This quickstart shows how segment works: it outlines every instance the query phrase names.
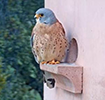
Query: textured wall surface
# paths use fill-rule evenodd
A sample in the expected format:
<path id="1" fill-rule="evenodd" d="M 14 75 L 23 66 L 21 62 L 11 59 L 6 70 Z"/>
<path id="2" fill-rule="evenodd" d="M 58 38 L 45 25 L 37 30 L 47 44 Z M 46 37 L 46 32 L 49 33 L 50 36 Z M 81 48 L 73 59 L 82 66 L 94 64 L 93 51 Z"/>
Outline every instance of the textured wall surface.
<path id="1" fill-rule="evenodd" d="M 63 25 L 67 34 L 69 38 L 71 37 L 76 39 L 78 44 L 78 57 L 76 63 L 84 67 L 83 87 L 83 93 L 81 94 L 73 94 L 71 93 L 58 88 L 50 89 L 52 90 L 48 89 L 45 85 L 44 90 L 44 100 L 105 100 L 105 0 L 54 0 L 45 0 L 45 7 L 52 9 L 59 20 Z"/>

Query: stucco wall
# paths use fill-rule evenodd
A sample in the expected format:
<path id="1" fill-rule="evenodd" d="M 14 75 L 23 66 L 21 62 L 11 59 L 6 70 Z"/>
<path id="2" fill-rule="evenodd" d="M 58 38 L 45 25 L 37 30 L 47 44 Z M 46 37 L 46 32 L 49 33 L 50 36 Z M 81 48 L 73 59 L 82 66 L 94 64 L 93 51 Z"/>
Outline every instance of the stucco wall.
<path id="1" fill-rule="evenodd" d="M 69 38 L 70 38 L 70 36 L 75 38 L 77 40 L 78 46 L 78 57 L 76 62 L 78 65 L 82 65 L 84 67 L 83 86 L 83 93 L 81 94 L 73 94 L 71 93 L 58 88 L 55 88 L 51 90 L 49 89 L 45 86 L 44 89 L 44 100 L 105 100 L 105 0 L 45 0 L 45 7 L 52 9 L 61 23 L 62 23 Z"/>

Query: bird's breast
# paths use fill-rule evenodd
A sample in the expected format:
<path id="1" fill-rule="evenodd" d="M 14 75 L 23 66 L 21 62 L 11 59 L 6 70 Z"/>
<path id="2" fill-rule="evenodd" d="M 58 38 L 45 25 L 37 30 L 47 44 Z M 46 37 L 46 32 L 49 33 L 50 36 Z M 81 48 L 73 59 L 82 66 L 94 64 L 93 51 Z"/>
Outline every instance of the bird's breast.
<path id="1" fill-rule="evenodd" d="M 50 38 L 51 37 L 47 34 L 45 34 L 44 37 L 49 40 Z"/>

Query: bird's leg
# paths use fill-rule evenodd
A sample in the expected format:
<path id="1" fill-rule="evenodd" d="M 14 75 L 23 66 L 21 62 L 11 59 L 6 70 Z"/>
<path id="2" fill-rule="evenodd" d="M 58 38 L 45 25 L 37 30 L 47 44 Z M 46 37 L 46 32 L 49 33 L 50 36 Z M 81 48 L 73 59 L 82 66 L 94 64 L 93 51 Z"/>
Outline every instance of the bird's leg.
<path id="1" fill-rule="evenodd" d="M 47 64 L 48 62 L 47 61 L 43 61 L 43 62 L 40 63 L 42 64 Z"/>
<path id="2" fill-rule="evenodd" d="M 55 59 L 52 60 L 47 63 L 50 64 L 59 64 L 60 62 L 55 60 Z"/>

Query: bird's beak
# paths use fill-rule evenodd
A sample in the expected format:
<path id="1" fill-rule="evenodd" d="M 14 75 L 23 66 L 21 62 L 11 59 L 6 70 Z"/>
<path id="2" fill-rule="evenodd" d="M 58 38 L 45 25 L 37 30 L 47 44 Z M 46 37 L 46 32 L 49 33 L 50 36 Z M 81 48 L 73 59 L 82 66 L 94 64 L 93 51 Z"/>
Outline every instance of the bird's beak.
<path id="1" fill-rule="evenodd" d="M 37 14 L 33 17 L 37 19 L 40 17 L 41 17 L 40 14 Z"/>

